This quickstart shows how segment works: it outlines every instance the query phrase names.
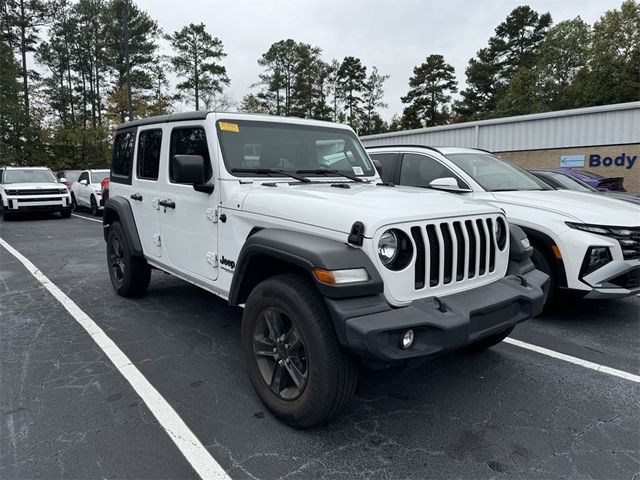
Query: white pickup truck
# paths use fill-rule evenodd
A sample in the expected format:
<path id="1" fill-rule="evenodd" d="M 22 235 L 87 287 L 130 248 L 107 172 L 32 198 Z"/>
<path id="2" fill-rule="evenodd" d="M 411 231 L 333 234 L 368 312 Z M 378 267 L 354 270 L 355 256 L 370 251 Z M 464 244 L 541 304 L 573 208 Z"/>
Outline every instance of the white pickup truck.
<path id="1" fill-rule="evenodd" d="M 355 133 L 348 127 L 319 121 L 240 114 L 195 112 L 145 119 L 121 125 L 116 131 L 108 200 L 103 217 L 108 269 L 114 290 L 122 296 L 141 296 L 148 288 L 152 268 L 168 272 L 244 308 L 241 335 L 250 378 L 259 397 L 276 416 L 299 429 L 325 422 L 339 411 L 353 395 L 357 381 L 356 356 L 372 367 L 417 363 L 429 357 L 465 347 L 486 348 L 503 340 L 516 324 L 541 312 L 548 277 L 532 266 L 527 238 L 519 228 L 509 228 L 502 211 L 492 205 L 466 200 L 451 194 L 383 184 Z"/>

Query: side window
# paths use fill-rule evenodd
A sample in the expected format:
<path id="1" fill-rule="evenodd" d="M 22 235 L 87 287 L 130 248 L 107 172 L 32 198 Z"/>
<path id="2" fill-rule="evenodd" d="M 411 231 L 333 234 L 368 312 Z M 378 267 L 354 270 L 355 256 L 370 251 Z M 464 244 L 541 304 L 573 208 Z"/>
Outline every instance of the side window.
<path id="1" fill-rule="evenodd" d="M 154 129 L 140 132 L 138 140 L 137 159 L 137 177 L 141 179 L 152 180 L 157 180 L 158 177 L 162 138 L 162 129 Z"/>
<path id="2" fill-rule="evenodd" d="M 393 182 L 394 180 L 395 172 L 399 155 L 396 153 L 380 153 L 376 154 L 370 154 L 371 159 L 380 163 L 381 167 L 381 171 L 378 172 L 383 181 L 388 182 Z"/>
<path id="3" fill-rule="evenodd" d="M 133 160 L 134 140 L 134 131 L 125 131 L 117 134 L 114 141 L 114 146 L 112 159 L 111 180 L 117 183 L 131 184 L 131 177 Z"/>
<path id="4" fill-rule="evenodd" d="M 205 181 L 209 180 L 212 175 L 212 170 L 206 136 L 204 128 L 200 127 L 180 127 L 172 129 L 170 140 L 169 171 L 170 182 L 176 183 L 174 179 L 175 159 L 175 155 L 199 155 L 204 158 L 205 168 Z"/>
<path id="5" fill-rule="evenodd" d="M 405 154 L 403 157 L 400 182 L 403 185 L 423 187 L 429 186 L 430 182 L 436 179 L 446 177 L 451 177 L 455 178 L 460 188 L 468 188 L 468 185 L 456 174 L 447 167 L 435 159 L 424 155 L 416 154 Z"/>
<path id="6" fill-rule="evenodd" d="M 78 183 L 79 182 L 83 180 L 87 180 L 85 181 L 89 182 L 89 177 L 88 172 L 82 172 L 78 179 Z"/>

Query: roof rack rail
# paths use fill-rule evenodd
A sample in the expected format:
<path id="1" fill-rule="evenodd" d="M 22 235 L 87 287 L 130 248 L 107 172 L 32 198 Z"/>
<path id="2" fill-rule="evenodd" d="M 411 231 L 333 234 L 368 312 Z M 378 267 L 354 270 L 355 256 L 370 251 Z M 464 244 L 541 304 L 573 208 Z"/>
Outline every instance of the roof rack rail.
<path id="1" fill-rule="evenodd" d="M 426 145 L 412 144 L 394 144 L 392 145 L 388 145 L 366 146 L 365 144 L 365 149 L 388 148 L 400 147 L 404 148 L 408 147 L 415 148 L 423 148 L 427 149 L 432 150 L 438 153 L 441 153 L 439 149 L 438 148 Z"/>

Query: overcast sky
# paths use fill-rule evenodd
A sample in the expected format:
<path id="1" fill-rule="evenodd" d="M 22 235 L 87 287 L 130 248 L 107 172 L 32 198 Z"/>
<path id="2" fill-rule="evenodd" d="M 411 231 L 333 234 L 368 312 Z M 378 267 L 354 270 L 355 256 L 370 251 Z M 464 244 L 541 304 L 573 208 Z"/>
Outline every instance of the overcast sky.
<path id="1" fill-rule="evenodd" d="M 550 12 L 555 23 L 579 16 L 591 25 L 607 10 L 620 7 L 621 0 L 440 0 L 268 0 L 260 1 L 238 0 L 134 0 L 156 20 L 167 34 L 189 23 L 205 22 L 208 32 L 222 40 L 227 56 L 224 60 L 231 82 L 228 92 L 238 103 L 256 81 L 261 70 L 256 60 L 273 42 L 289 38 L 322 48 L 324 60 L 339 59 L 349 55 L 359 57 L 367 67 L 377 66 L 381 72 L 391 75 L 385 85 L 385 97 L 389 107 L 380 113 L 386 119 L 402 111 L 401 96 L 406 94 L 413 66 L 422 63 L 429 54 L 442 54 L 447 62 L 454 66 L 459 83 L 463 87 L 465 65 L 478 49 L 486 45 L 496 26 L 518 5 L 528 4 L 538 12 Z M 163 44 L 163 52 L 168 53 L 167 47 Z"/>

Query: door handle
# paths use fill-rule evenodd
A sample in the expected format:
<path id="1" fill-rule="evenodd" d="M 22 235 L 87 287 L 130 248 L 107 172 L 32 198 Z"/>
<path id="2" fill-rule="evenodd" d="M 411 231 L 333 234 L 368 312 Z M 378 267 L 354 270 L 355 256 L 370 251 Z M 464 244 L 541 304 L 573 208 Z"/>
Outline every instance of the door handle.
<path id="1" fill-rule="evenodd" d="M 138 193 L 135 193 L 130 195 L 130 198 L 136 201 L 141 201 L 143 200 L 143 196 L 142 195 Z"/>
<path id="2" fill-rule="evenodd" d="M 176 204 L 175 203 L 174 201 L 167 199 L 163 200 L 159 200 L 158 204 L 166 209 L 167 208 L 175 209 Z"/>

